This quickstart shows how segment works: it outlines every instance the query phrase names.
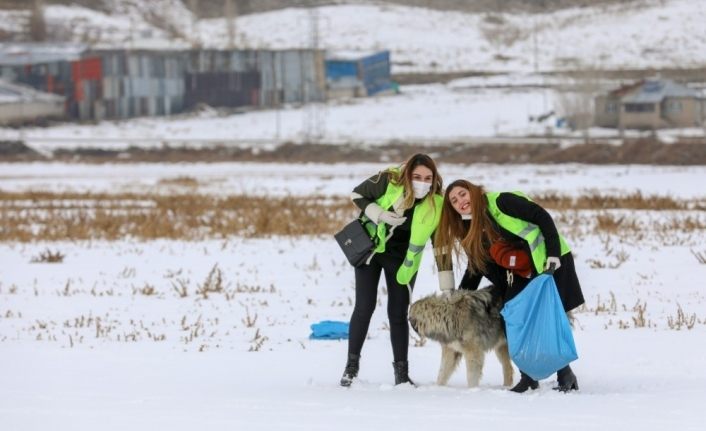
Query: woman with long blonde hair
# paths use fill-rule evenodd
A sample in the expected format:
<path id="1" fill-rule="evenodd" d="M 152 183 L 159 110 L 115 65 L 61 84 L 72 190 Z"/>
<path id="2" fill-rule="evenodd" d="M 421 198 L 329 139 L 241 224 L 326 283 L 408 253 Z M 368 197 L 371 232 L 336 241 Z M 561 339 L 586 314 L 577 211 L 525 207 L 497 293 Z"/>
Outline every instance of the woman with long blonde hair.
<path id="1" fill-rule="evenodd" d="M 393 365 L 395 384 L 413 383 L 408 374 L 408 356 L 409 330 L 407 318 L 410 291 L 413 287 L 420 264 L 423 249 L 437 227 L 441 213 L 442 198 L 441 194 L 443 183 L 433 160 L 426 154 L 415 154 L 402 164 L 385 170 L 369 178 L 354 188 L 351 198 L 353 202 L 361 211 L 361 218 L 376 243 L 376 248 L 367 262 L 355 268 L 355 303 L 350 322 L 347 363 L 340 382 L 341 386 L 350 386 L 358 375 L 361 351 L 366 338 L 371 318 L 377 303 L 377 293 L 380 276 L 384 273 L 387 286 L 388 298 L 387 310 L 394 361 Z"/>
<path id="2" fill-rule="evenodd" d="M 437 259 L 440 269 L 453 270 L 453 259 L 467 258 L 468 266 L 459 288 L 476 290 L 481 280 L 484 276 L 497 287 L 505 302 L 509 301 L 525 288 L 532 279 L 544 271 L 552 271 L 564 309 L 568 312 L 584 303 L 583 296 L 570 249 L 557 230 L 552 218 L 547 211 L 520 192 L 488 192 L 481 186 L 465 180 L 456 180 L 447 187 L 444 197 L 442 215 L 435 236 L 435 249 L 444 252 L 438 254 Z M 578 390 L 577 378 L 568 365 L 557 372 L 558 385 L 555 389 L 562 391 Z M 521 370 L 521 381 L 510 390 L 519 393 L 538 388 L 538 382 Z"/>

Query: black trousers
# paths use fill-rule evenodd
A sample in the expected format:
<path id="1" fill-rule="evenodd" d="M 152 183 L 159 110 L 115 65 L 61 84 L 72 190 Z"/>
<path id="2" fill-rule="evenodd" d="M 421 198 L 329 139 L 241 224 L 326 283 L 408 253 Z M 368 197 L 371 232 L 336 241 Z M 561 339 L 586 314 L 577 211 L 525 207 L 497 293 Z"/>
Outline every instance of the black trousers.
<path id="1" fill-rule="evenodd" d="M 348 353 L 360 355 L 369 327 L 370 322 L 377 303 L 378 286 L 381 274 L 384 271 L 388 294 L 387 310 L 394 361 L 407 361 L 408 357 L 409 335 L 408 317 L 409 295 L 407 286 L 399 284 L 396 280 L 396 274 L 403 261 L 403 257 L 393 256 L 386 253 L 381 253 L 374 256 L 369 265 L 364 265 L 355 269 L 355 306 L 350 320 L 349 333 Z M 413 287 L 416 279 L 416 273 L 409 285 Z"/>

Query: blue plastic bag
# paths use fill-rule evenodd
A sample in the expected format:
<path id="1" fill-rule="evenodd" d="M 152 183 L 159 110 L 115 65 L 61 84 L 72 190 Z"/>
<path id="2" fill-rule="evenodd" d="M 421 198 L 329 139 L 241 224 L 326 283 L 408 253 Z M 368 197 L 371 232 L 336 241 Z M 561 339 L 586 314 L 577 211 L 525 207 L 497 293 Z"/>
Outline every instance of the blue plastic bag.
<path id="1" fill-rule="evenodd" d="M 515 297 L 506 303 L 501 312 L 505 320 L 510 357 L 520 370 L 537 380 L 546 378 L 578 358 L 570 325 L 557 290 L 556 283 L 550 274 L 541 274 L 533 280 Z"/>
<path id="2" fill-rule="evenodd" d="M 325 339 L 329 340 L 336 339 L 348 339 L 349 333 L 349 323 L 347 322 L 325 320 L 311 325 L 312 332 L 309 338 L 312 339 Z"/>

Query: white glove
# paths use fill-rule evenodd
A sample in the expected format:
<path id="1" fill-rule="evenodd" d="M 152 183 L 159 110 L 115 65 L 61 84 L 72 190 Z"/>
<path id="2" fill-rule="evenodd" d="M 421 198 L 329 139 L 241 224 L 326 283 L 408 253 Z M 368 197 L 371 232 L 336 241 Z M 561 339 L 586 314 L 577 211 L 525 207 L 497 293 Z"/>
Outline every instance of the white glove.
<path id="1" fill-rule="evenodd" d="M 391 226 L 398 226 L 402 224 L 406 221 L 406 217 L 400 216 L 393 212 L 383 210 L 377 203 L 371 203 L 365 208 L 364 212 L 367 217 L 375 223 L 378 224 L 382 222 L 387 224 Z"/>
<path id="2" fill-rule="evenodd" d="M 378 220 L 387 224 L 391 226 L 397 226 L 401 225 L 406 221 L 406 217 L 397 215 L 396 213 L 389 211 L 385 211 L 381 213 Z"/>
<path id="3" fill-rule="evenodd" d="M 546 261 L 545 267 L 545 271 L 553 271 L 551 272 L 558 270 L 561 266 L 560 259 L 557 257 L 548 257 Z"/>
<path id="4" fill-rule="evenodd" d="M 442 292 L 446 295 L 450 294 L 454 290 L 455 286 L 454 274 L 452 270 L 447 270 L 443 271 L 438 272 L 439 283 L 439 287 Z"/>

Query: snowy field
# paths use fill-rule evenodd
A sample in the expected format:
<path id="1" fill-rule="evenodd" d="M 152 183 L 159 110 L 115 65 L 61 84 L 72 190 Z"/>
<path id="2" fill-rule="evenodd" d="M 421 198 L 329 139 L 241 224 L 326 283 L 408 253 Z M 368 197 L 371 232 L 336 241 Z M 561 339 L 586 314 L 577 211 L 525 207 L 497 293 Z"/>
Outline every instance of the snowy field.
<path id="1" fill-rule="evenodd" d="M 158 148 L 165 144 L 172 146 L 205 147 L 220 144 L 267 149 L 285 142 L 309 142 L 314 134 L 323 143 L 346 145 L 376 145 L 403 142 L 442 144 L 461 142 L 491 142 L 495 139 L 540 137 L 536 142 L 561 142 L 566 145 L 583 142 L 584 132 L 557 126 L 557 119 L 572 100 L 581 100 L 592 106 L 592 98 L 570 90 L 564 91 L 532 87 L 533 83 L 546 82 L 540 85 L 576 85 L 574 81 L 544 78 L 534 75 L 512 75 L 499 78 L 460 79 L 446 84 L 403 86 L 401 94 L 339 101 L 234 114 L 227 114 L 214 110 L 168 117 L 140 118 L 122 121 L 104 121 L 94 125 L 66 123 L 43 128 L 0 128 L 0 140 L 22 140 L 35 149 L 45 153 L 61 148 L 86 148 L 123 149 L 130 146 Z M 673 142 L 681 137 L 704 137 L 703 128 L 662 129 L 655 134 L 662 142 Z M 616 129 L 591 128 L 588 132 L 591 137 L 621 140 Z M 626 131 L 625 138 L 648 137 L 650 132 Z M 557 113 L 541 123 L 532 120 L 551 111 Z M 605 89 L 617 87 L 617 82 L 600 83 Z M 500 85 L 508 88 L 481 88 Z M 513 84 L 529 86 L 513 88 Z"/>
<path id="2" fill-rule="evenodd" d="M 365 178 L 398 162 L 388 164 L 372 163 L 330 164 L 221 163 L 167 164 L 106 164 L 94 165 L 55 163 L 0 163 L 0 191 L 11 192 L 49 191 L 56 192 L 137 193 L 180 193 L 169 181 L 184 177 L 196 179 L 198 183 L 196 190 L 190 188 L 188 192 L 261 196 L 305 196 L 310 195 L 345 196 Z M 592 194 L 619 196 L 640 192 L 645 196 L 669 196 L 704 207 L 706 195 L 703 186 L 706 181 L 706 166 L 655 166 L 633 165 L 604 166 L 573 164 L 545 165 L 505 165 L 483 164 L 466 165 L 439 163 L 440 173 L 447 184 L 460 177 L 485 185 L 488 190 L 512 190 L 521 189 L 530 194 L 554 193 L 569 196 Z"/>
<path id="3" fill-rule="evenodd" d="M 142 118 L 125 121 L 105 121 L 93 126 L 68 123 L 48 128 L 17 129 L 0 128 L 0 139 L 17 139 L 21 135 L 31 147 L 45 151 L 55 148 L 95 147 L 104 148 L 124 148 L 130 145 L 160 147 L 162 143 L 194 145 L 233 142 L 256 146 L 262 143 L 302 142 L 307 138 L 308 126 L 316 117 L 321 124 L 316 131 L 323 142 L 342 143 L 387 143 L 391 141 L 408 139 L 447 142 L 472 137 L 486 137 L 498 134 L 525 135 L 532 132 L 544 133 L 544 128 L 530 123 L 529 116 L 541 114 L 549 110 L 551 94 L 544 95 L 541 90 L 500 91 L 496 90 L 469 91 L 443 85 L 405 87 L 400 95 L 359 99 L 304 106 L 289 106 L 279 110 L 272 109 L 225 116 L 212 109 L 195 115 L 177 116 L 169 118 Z"/>
<path id="4" fill-rule="evenodd" d="M 309 341 L 310 325 L 324 319 L 347 320 L 352 310 L 353 274 L 331 237 L 228 238 L 200 241 L 107 241 L 0 243 L 0 416 L 3 430 L 140 430 L 247 429 L 368 430 L 463 428 L 544 430 L 554 428 L 625 430 L 703 430 L 706 377 L 706 296 L 703 285 L 706 269 L 694 253 L 706 257 L 705 168 L 637 167 L 440 165 L 447 183 L 460 176 L 484 183 L 490 190 L 521 189 L 533 194 L 548 192 L 576 195 L 597 190 L 609 196 L 642 192 L 644 196 L 671 196 L 695 209 L 677 211 L 571 210 L 552 213 L 572 246 L 587 303 L 577 314 L 576 341 L 580 358 L 574 365 L 581 391 L 566 395 L 552 391 L 553 379 L 543 381 L 539 390 L 520 396 L 501 387 L 501 370 L 494 356 L 489 354 L 480 388 L 468 389 L 460 369 L 447 387 L 434 386 L 440 353 L 436 343 L 410 339 L 411 376 L 421 387 L 394 387 L 383 281 L 379 302 L 363 352 L 360 379 L 350 390 L 337 386 L 345 361 L 346 341 Z M 198 192 L 303 197 L 314 194 L 345 196 L 357 182 L 385 165 L 266 165 L 233 163 L 210 165 L 115 165 L 0 164 L 0 191 L 156 191 L 159 179 L 187 176 L 201 179 Z M 436 292 L 436 277 L 428 247 L 414 292 L 416 298 Z M 627 217 L 626 229 L 607 234 L 595 234 L 596 217 L 607 214 Z M 62 263 L 31 263 L 46 249 L 66 254 Z"/>

